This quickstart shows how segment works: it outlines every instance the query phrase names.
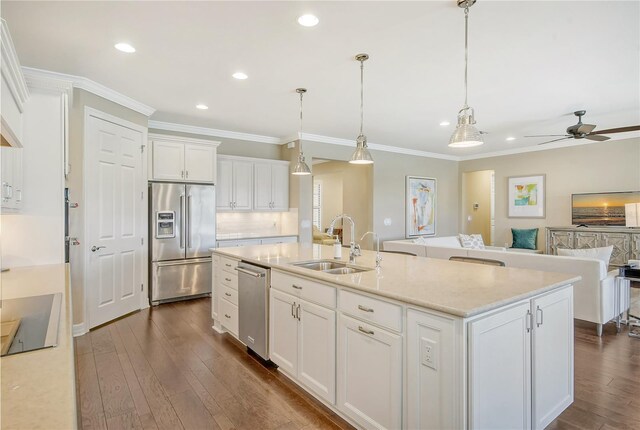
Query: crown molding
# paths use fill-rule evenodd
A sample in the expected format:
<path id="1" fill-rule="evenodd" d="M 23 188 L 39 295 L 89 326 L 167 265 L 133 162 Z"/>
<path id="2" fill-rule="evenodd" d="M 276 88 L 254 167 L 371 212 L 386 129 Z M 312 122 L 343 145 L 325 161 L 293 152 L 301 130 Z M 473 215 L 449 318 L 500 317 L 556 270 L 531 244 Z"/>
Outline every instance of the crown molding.
<path id="1" fill-rule="evenodd" d="M 52 82 L 56 81 L 61 82 L 67 81 L 72 83 L 73 88 L 81 89 L 97 95 L 148 117 L 154 113 L 155 109 L 103 85 L 84 77 L 27 67 L 22 67 L 24 75 L 30 75 L 30 79 L 42 81 L 47 80 Z"/>
<path id="2" fill-rule="evenodd" d="M 202 139 L 170 135 L 161 134 L 157 133 L 148 133 L 148 140 L 151 141 L 175 142 L 180 143 L 186 143 L 203 144 L 218 147 L 222 142 L 217 141 Z"/>
<path id="3" fill-rule="evenodd" d="M 23 68 L 23 73 L 26 81 L 29 88 L 34 89 L 39 89 L 58 92 L 72 93 L 73 88 L 73 81 L 65 77 L 53 76 L 46 74 L 39 73 L 37 69 L 26 68 Z"/>
<path id="4" fill-rule="evenodd" d="M 6 83 L 15 100 L 20 112 L 23 112 L 23 104 L 26 102 L 29 95 L 27 84 L 22 73 L 18 57 L 5 19 L 0 19 L 0 42 L 1 58 L 0 69 L 2 74 L 5 78 Z"/>
<path id="5" fill-rule="evenodd" d="M 512 149 L 472 155 L 458 157 L 458 161 L 464 161 L 488 158 L 503 156 L 513 155 L 557 149 L 582 146 L 590 145 L 604 142 L 593 141 L 586 139 L 581 139 L 579 140 L 568 140 L 567 142 L 555 143 L 552 145 L 538 145 L 515 148 Z M 609 143 L 637 138 L 637 136 L 631 137 L 624 137 L 613 138 L 607 141 Z"/>
<path id="6" fill-rule="evenodd" d="M 447 160 L 452 161 L 459 161 L 460 157 L 453 155 L 436 153 L 386 145 L 373 143 L 372 142 L 367 144 L 370 150 L 388 152 L 421 157 Z M 302 133 L 300 136 L 303 141 L 307 141 L 330 144 L 334 145 L 355 147 L 356 141 L 354 140 L 338 138 L 328 136 L 306 133 Z M 287 143 L 294 140 L 298 140 L 298 136 L 283 140 L 282 143 Z"/>
<path id="7" fill-rule="evenodd" d="M 153 129 L 178 132 L 200 135 L 249 141 L 278 145 L 282 143 L 280 139 L 275 137 L 239 132 L 203 127 L 181 124 L 150 120 L 148 124 L 149 129 Z"/>

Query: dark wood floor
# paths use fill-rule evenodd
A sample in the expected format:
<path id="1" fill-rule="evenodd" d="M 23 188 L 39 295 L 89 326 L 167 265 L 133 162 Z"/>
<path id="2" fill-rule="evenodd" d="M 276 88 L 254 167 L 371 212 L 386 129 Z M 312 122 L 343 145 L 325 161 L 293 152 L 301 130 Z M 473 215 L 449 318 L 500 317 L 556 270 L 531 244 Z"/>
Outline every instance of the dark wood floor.
<path id="1" fill-rule="evenodd" d="M 282 429 L 351 428 L 349 425 L 271 368 L 267 369 L 228 336 L 215 333 L 211 328 L 209 298 L 163 305 L 134 314 L 76 339 L 77 376 L 81 423 L 84 429 L 156 428 L 179 429 Z M 602 338 L 595 337 L 594 325 L 577 323 L 575 333 L 575 402 L 548 428 L 553 429 L 640 429 L 640 340 L 628 338 L 625 333 L 617 335 L 613 326 L 608 325 Z"/>

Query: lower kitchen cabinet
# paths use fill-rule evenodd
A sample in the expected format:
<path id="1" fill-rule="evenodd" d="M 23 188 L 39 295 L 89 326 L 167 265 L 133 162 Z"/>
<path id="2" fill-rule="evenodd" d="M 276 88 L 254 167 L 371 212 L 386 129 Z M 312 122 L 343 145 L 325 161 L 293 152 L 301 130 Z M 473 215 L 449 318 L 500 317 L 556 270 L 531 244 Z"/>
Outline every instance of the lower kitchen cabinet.
<path id="1" fill-rule="evenodd" d="M 221 324 L 232 334 L 236 337 L 238 337 L 238 322 L 239 324 L 238 306 L 233 304 L 225 299 L 221 299 L 219 303 L 219 311 L 221 315 Z"/>
<path id="2" fill-rule="evenodd" d="M 402 425 L 402 363 L 403 351 L 402 336 L 344 315 L 340 313 L 338 324 L 338 350 L 337 361 L 338 407 L 340 411 L 364 428 L 391 429 L 400 429 Z"/>
<path id="3" fill-rule="evenodd" d="M 538 297 L 469 323 L 469 425 L 470 429 L 505 428 L 542 429 L 558 416 L 573 400 L 573 288 L 569 286 Z"/>
<path id="4" fill-rule="evenodd" d="M 271 289 L 270 296 L 270 359 L 284 371 L 320 398 L 332 404 L 335 404 L 335 311 L 327 308 L 310 303 L 285 293 Z"/>

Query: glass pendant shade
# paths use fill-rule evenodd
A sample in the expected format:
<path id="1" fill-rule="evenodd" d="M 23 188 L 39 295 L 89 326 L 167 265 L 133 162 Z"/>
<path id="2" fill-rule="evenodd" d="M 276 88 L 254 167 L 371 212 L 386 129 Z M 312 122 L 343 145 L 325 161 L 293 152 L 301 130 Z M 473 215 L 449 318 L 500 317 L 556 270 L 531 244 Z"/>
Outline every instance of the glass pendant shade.
<path id="1" fill-rule="evenodd" d="M 298 156 L 298 158 L 297 163 L 296 163 L 292 172 L 292 175 L 310 175 L 311 173 L 310 169 L 307 164 L 306 164 L 304 155 L 300 152 Z"/>
<path id="2" fill-rule="evenodd" d="M 366 136 L 360 134 L 357 139 L 357 146 L 349 162 L 349 163 L 354 164 L 371 164 L 374 162 L 372 157 L 367 147 L 367 141 Z"/>
<path id="3" fill-rule="evenodd" d="M 458 122 L 455 130 L 450 139 L 448 146 L 454 148 L 467 148 L 481 145 L 484 143 L 481 134 L 474 125 L 475 123 L 473 109 L 469 108 L 463 108 L 458 115 Z"/>

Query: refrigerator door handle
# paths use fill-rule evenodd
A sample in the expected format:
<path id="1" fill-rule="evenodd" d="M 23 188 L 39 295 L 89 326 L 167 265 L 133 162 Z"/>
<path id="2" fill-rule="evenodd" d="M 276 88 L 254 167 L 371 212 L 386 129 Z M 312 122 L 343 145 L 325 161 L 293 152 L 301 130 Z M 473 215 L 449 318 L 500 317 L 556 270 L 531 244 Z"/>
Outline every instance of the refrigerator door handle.
<path id="1" fill-rule="evenodd" d="M 186 228 L 186 236 L 187 248 L 191 249 L 191 218 L 190 220 L 191 214 L 191 195 L 189 194 L 186 198 L 186 215 L 187 219 Z"/>
<path id="2" fill-rule="evenodd" d="M 181 260 L 166 262 L 158 262 L 156 267 L 156 271 L 157 270 L 162 267 L 183 265 L 198 264 L 205 263 L 212 260 L 209 258 L 205 258 L 201 259 L 193 259 Z"/>
<path id="3" fill-rule="evenodd" d="M 184 217 L 184 212 L 185 212 L 184 208 L 185 204 L 184 199 L 185 201 L 185 196 L 181 194 L 180 199 L 180 249 L 184 249 L 185 246 L 184 241 L 184 224 L 185 226 Z"/>

